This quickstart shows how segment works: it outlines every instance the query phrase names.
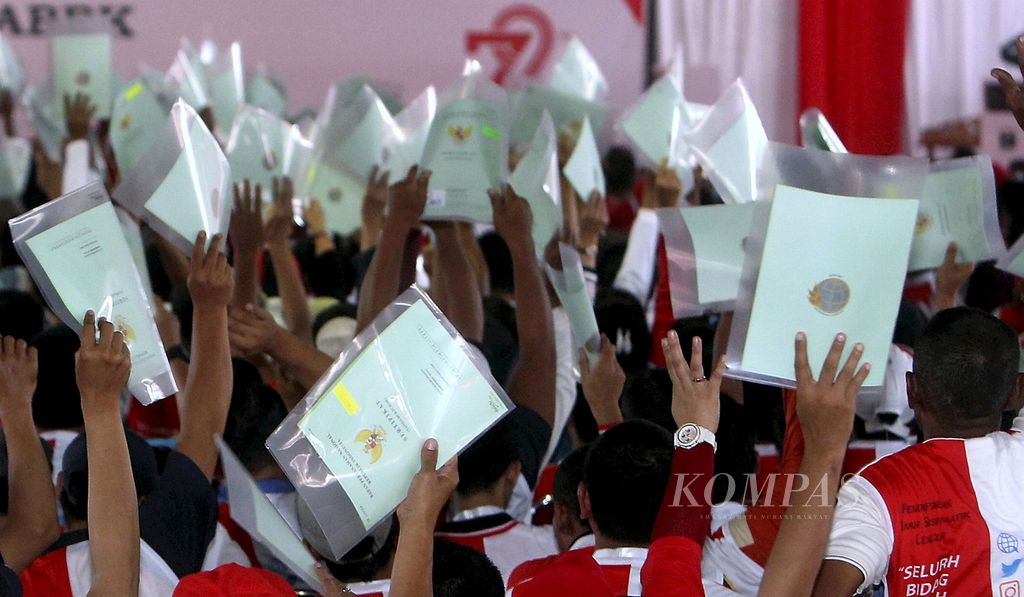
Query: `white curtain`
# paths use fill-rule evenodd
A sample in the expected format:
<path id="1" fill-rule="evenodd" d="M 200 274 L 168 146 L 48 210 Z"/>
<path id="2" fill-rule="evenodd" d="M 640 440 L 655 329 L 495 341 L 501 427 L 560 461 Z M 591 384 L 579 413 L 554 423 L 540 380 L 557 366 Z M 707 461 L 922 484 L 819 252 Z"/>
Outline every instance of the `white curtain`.
<path id="1" fill-rule="evenodd" d="M 735 78 L 742 77 L 771 140 L 793 143 L 797 142 L 799 0 L 657 0 L 659 62 L 665 65 L 671 58 L 676 44 L 682 42 L 685 61 L 685 93 L 689 101 L 713 103 Z"/>
<path id="2" fill-rule="evenodd" d="M 925 150 L 918 142 L 921 130 L 949 121 L 976 117 L 984 111 L 984 84 L 993 80 L 989 74 L 992 67 L 1002 66 L 1018 77 L 1018 67 L 1003 62 L 999 50 L 1005 42 L 1024 33 L 1024 7 L 1020 0 L 912 0 L 905 64 L 905 133 L 904 146 L 908 153 L 924 156 Z"/>

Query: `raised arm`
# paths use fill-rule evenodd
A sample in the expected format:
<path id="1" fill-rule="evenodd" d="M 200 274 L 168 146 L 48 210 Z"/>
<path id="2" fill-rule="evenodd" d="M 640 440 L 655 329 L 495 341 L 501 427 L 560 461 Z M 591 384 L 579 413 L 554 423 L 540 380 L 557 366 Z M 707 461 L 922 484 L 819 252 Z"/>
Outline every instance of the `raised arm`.
<path id="1" fill-rule="evenodd" d="M 286 177 L 282 179 L 274 178 L 272 211 L 266 223 L 265 233 L 268 249 L 274 269 L 287 327 L 293 334 L 307 342 L 312 343 L 312 324 L 307 297 L 298 267 L 293 256 L 289 239 L 293 224 L 292 206 L 293 188 L 291 179 Z"/>
<path id="2" fill-rule="evenodd" d="M 807 482 L 800 485 L 802 489 L 793 493 L 791 504 L 783 521 L 767 563 L 759 593 L 763 596 L 791 596 L 812 595 L 828 542 L 842 466 L 853 425 L 857 393 L 870 371 L 870 363 L 858 367 L 864 348 L 861 344 L 855 345 L 845 364 L 840 370 L 841 357 L 847 339 L 844 334 L 837 335 L 816 381 L 808 363 L 806 336 L 800 332 L 796 338 L 797 413 L 807 447 L 799 472 Z M 835 584 L 827 584 L 824 594 L 852 594 L 860 579 L 848 593 Z"/>
<path id="3" fill-rule="evenodd" d="M 181 432 L 177 446 L 178 452 L 190 458 L 209 479 L 213 477 L 219 453 L 214 442 L 214 434 L 223 433 L 231 398 L 233 378 L 229 340 L 227 306 L 231 300 L 234 282 L 232 270 L 220 250 L 223 240 L 219 235 L 214 237 L 208 250 L 204 253 L 206 238 L 205 232 L 200 232 L 193 249 L 188 285 L 193 302 L 193 326 L 192 349 L 181 419 Z"/>
<path id="4" fill-rule="evenodd" d="M 254 190 L 246 178 L 243 183 L 233 185 L 234 199 L 234 208 L 232 212 L 228 237 L 233 251 L 233 263 L 236 279 L 231 305 L 238 308 L 257 301 L 259 289 L 257 277 L 258 267 L 264 244 L 262 208 L 262 188 L 257 184 Z"/>
<path id="5" fill-rule="evenodd" d="M 459 332 L 466 338 L 478 342 L 482 340 L 484 323 L 483 304 L 479 285 L 466 252 L 460 239 L 460 230 L 454 222 L 431 222 L 430 226 L 435 234 L 435 273 L 443 277 L 445 314 Z"/>
<path id="6" fill-rule="evenodd" d="M 229 316 L 230 345 L 247 356 L 266 354 L 285 367 L 301 386 L 308 389 L 326 372 L 333 362 L 332 358 L 316 349 L 311 343 L 300 338 L 277 325 L 269 313 L 250 304 L 243 309 L 231 309 Z"/>
<path id="7" fill-rule="evenodd" d="M 1019 126 L 1024 130 L 1024 88 L 1014 80 L 1013 76 L 1005 70 L 1000 68 L 994 68 L 991 72 L 992 76 L 997 79 L 1003 89 L 1008 104 L 1016 119 Z M 1017 44 L 1018 65 L 1023 76 L 1024 74 L 1024 35 L 1017 40 Z"/>
<path id="8" fill-rule="evenodd" d="M 509 396 L 518 405 L 530 408 L 553 426 L 555 415 L 555 392 L 556 360 L 553 323 L 548 292 L 535 253 L 531 234 L 532 214 L 528 203 L 506 185 L 502 194 L 494 190 L 489 191 L 496 230 L 506 242 L 512 257 L 516 308 L 516 324 L 519 342 L 519 361 L 508 387 Z"/>
<path id="9" fill-rule="evenodd" d="M 38 369 L 36 349 L 28 347 L 26 341 L 4 336 L 0 342 L 0 422 L 3 426 L 8 454 L 8 492 L 9 508 L 6 523 L 0 530 L 0 552 L 7 566 L 16 572 L 22 571 L 54 541 L 59 537 L 60 531 L 56 515 L 56 502 L 48 464 L 37 434 L 32 415 L 32 398 L 35 390 Z"/>
<path id="10" fill-rule="evenodd" d="M 931 302 L 933 314 L 946 309 L 956 307 L 959 302 L 959 293 L 961 289 L 970 280 L 975 268 L 974 263 L 956 263 L 957 246 L 955 242 L 950 242 L 946 250 L 943 262 L 935 273 L 935 286 Z"/>
<path id="11" fill-rule="evenodd" d="M 598 426 L 599 431 L 603 431 L 622 422 L 623 418 L 619 403 L 624 388 L 626 377 L 617 359 L 616 348 L 604 334 L 602 334 L 600 354 L 592 367 L 586 349 L 579 349 L 580 381 L 584 397 Z"/>
<path id="12" fill-rule="evenodd" d="M 88 501 L 89 549 L 92 577 L 90 596 L 138 595 L 140 566 L 140 533 L 138 501 L 125 434 L 120 415 L 120 398 L 122 389 L 127 385 L 131 367 L 130 352 L 124 340 L 124 335 L 105 319 L 100 320 L 98 342 L 96 336 L 95 314 L 91 311 L 86 314 L 80 336 L 80 348 L 76 356 L 76 377 L 81 396 L 87 441 L 88 467 Z"/>

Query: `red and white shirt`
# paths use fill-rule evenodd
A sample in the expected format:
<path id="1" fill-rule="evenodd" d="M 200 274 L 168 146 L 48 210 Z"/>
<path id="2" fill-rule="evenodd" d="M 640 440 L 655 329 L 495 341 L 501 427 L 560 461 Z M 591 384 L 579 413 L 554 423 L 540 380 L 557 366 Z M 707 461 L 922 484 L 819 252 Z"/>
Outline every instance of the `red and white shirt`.
<path id="1" fill-rule="evenodd" d="M 20 575 L 25 597 L 85 597 L 91 589 L 91 558 L 89 552 L 89 542 L 85 540 L 58 548 L 37 559 Z M 139 588 L 139 597 L 165 597 L 172 594 L 179 579 L 164 560 L 143 541 L 141 541 Z"/>
<path id="2" fill-rule="evenodd" d="M 559 553 L 553 530 L 550 526 L 537 527 L 524 524 L 514 519 L 500 507 L 484 506 L 476 509 L 459 512 L 435 534 L 437 537 L 472 548 L 488 556 L 502 574 L 503 582 L 507 583 L 511 573 L 520 563 L 545 557 Z"/>
<path id="3" fill-rule="evenodd" d="M 826 559 L 841 560 L 859 569 L 865 575 L 861 590 L 884 581 L 887 596 L 985 595 L 1019 596 L 1024 585 L 1024 556 L 1021 552 L 1024 536 L 1024 417 L 1017 417 L 1012 433 L 996 432 L 983 437 L 968 439 L 933 439 L 875 461 L 841 488 Z"/>

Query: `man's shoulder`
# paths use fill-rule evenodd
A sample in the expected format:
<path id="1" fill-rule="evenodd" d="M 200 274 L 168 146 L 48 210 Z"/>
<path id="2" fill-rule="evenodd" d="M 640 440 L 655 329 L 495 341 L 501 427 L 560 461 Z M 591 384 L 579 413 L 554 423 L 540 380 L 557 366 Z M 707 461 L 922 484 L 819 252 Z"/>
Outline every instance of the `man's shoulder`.
<path id="1" fill-rule="evenodd" d="M 546 582 L 553 578 L 557 578 L 567 574 L 572 577 L 582 574 L 594 573 L 599 572 L 599 567 L 593 558 L 594 548 L 588 547 L 527 561 L 516 567 L 510 575 L 508 583 L 509 588 L 535 581 L 541 581 Z"/>

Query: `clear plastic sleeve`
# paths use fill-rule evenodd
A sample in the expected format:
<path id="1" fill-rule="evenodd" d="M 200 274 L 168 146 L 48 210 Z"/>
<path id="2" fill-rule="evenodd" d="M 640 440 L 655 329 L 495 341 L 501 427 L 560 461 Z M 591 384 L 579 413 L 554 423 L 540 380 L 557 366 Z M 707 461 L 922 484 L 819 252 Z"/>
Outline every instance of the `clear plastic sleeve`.
<path id="1" fill-rule="evenodd" d="M 25 189 L 27 183 L 31 165 L 32 153 L 31 145 L 28 139 L 0 136 L 0 198 L 20 198 Z"/>
<path id="2" fill-rule="evenodd" d="M 287 107 L 287 93 L 286 88 L 282 82 L 266 73 L 264 68 L 258 67 L 257 72 L 249 77 L 246 87 L 246 97 L 247 103 L 271 113 L 279 117 L 284 117 Z"/>
<path id="3" fill-rule="evenodd" d="M 388 129 L 384 142 L 381 169 L 392 173 L 392 180 L 405 175 L 413 165 L 420 163 L 428 134 L 437 110 L 437 96 L 433 86 L 429 86 L 394 118 L 394 127 Z"/>
<path id="4" fill-rule="evenodd" d="M 589 118 L 585 117 L 574 149 L 564 167 L 564 174 L 582 201 L 588 202 L 595 191 L 603 198 L 606 194 L 606 183 L 602 166 L 602 161 L 593 130 L 590 124 Z"/>
<path id="5" fill-rule="evenodd" d="M 210 100 L 203 74 L 202 66 L 197 54 L 188 47 L 183 47 L 176 53 L 175 58 L 167 72 L 164 79 L 164 87 L 169 96 L 181 98 L 191 106 L 198 110 L 209 107 Z"/>
<path id="6" fill-rule="evenodd" d="M 548 82 L 549 86 L 554 90 L 593 102 L 601 103 L 605 100 L 608 90 L 607 82 L 596 61 L 584 45 L 577 37 L 573 36 L 566 46 L 562 55 L 552 68 Z"/>
<path id="7" fill-rule="evenodd" d="M 128 389 L 142 404 L 148 405 L 178 391 L 153 318 L 150 302 L 113 208 L 102 184 L 92 183 L 10 221 L 10 226 L 15 247 L 47 303 L 62 321 L 73 329 L 79 329 L 86 312 L 90 310 L 114 323 L 124 334 L 132 355 L 132 368 Z"/>
<path id="8" fill-rule="evenodd" d="M 562 266 L 561 271 L 545 263 L 548 277 L 568 317 L 576 348 L 586 350 L 592 363 L 597 359 L 601 344 L 600 333 L 592 303 L 585 282 L 582 263 L 576 249 L 564 243 L 559 243 L 559 252 Z"/>
<path id="9" fill-rule="evenodd" d="M 545 111 L 550 114 L 556 127 L 578 126 L 584 117 L 589 118 L 594 126 L 600 131 L 604 123 L 607 108 L 602 104 L 539 85 L 529 85 L 516 95 L 512 113 L 512 119 L 509 134 L 510 143 L 517 147 L 525 145 L 529 142 Z"/>
<path id="10" fill-rule="evenodd" d="M 508 130 L 509 114 L 507 94 L 481 71 L 467 65 L 466 74 L 442 95 L 439 109 L 431 125 L 423 151 L 422 167 L 432 172 L 424 220 L 461 220 L 490 223 L 493 215 L 486 190 L 499 187 L 508 180 Z"/>
<path id="11" fill-rule="evenodd" d="M 709 311 L 728 311 L 733 309 L 738 292 L 754 205 L 743 204 L 658 209 L 659 224 L 665 244 L 669 271 L 669 282 L 673 312 L 676 319 L 701 315 Z"/>
<path id="12" fill-rule="evenodd" d="M 398 506 L 419 466 L 419 455 L 423 441 L 433 436 L 439 443 L 439 464 L 449 461 L 515 407 L 493 377 L 483 356 L 463 339 L 426 295 L 413 285 L 393 302 L 359 335 L 267 440 L 267 446 L 319 523 L 332 550 L 331 557 L 340 558 Z"/>
<path id="13" fill-rule="evenodd" d="M 167 111 L 163 109 L 157 97 L 142 80 L 135 80 L 122 92 L 116 97 L 111 116 L 110 141 L 122 178 L 130 172 L 142 157 L 155 139 L 159 137 L 167 119 Z"/>
<path id="14" fill-rule="evenodd" d="M 533 222 L 532 233 L 535 250 L 538 257 L 542 257 L 547 246 L 561 226 L 563 220 L 560 175 L 557 156 L 557 135 L 550 116 L 545 112 L 525 155 L 521 158 L 515 170 L 509 178 L 509 183 L 515 192 L 530 204 Z"/>
<path id="15" fill-rule="evenodd" d="M 206 230 L 209 242 L 215 234 L 226 234 L 233 205 L 230 194 L 230 166 L 217 141 L 194 110 L 181 99 L 172 108 L 167 125 L 153 142 L 137 165 L 123 180 L 113 193 L 115 201 L 144 222 L 186 254 L 190 254 L 197 234 Z"/>
<path id="16" fill-rule="evenodd" d="M 241 108 L 236 117 L 225 150 L 231 169 L 231 179 L 236 184 L 248 179 L 252 185 L 260 184 L 263 189 L 263 197 L 266 202 L 272 201 L 270 195 L 273 178 L 297 174 L 304 175 L 295 161 L 309 158 L 301 148 L 309 145 L 296 127 L 270 113 L 258 108 L 246 105 Z"/>
<path id="17" fill-rule="evenodd" d="M 1002 258 L 1006 249 L 999 222 L 995 180 L 991 159 L 986 155 L 931 162 L 921 200 L 909 262 L 908 271 L 918 271 L 938 268 L 943 261 L 948 244 L 952 241 L 957 243 L 957 262 L 978 262 Z"/>
<path id="18" fill-rule="evenodd" d="M 63 158 L 63 141 L 66 136 L 66 127 L 63 117 L 57 110 L 52 80 L 37 86 L 27 88 L 23 98 L 25 104 L 28 109 L 34 131 L 48 157 L 53 161 L 60 162 Z"/>
<path id="19" fill-rule="evenodd" d="M 757 170 L 768 140 L 759 116 L 741 80 L 737 79 L 723 94 L 696 126 L 681 135 L 702 167 L 705 173 L 726 203 L 747 203 L 756 199 Z"/>
<path id="20" fill-rule="evenodd" d="M 368 85 L 364 85 L 343 110 L 336 111 L 337 115 L 316 138 L 316 153 L 321 160 L 338 169 L 346 170 L 359 180 L 368 181 L 374 167 L 382 163 L 385 150 L 385 139 L 394 134 L 395 121 L 375 91 Z"/>
<path id="21" fill-rule="evenodd" d="M 793 339 L 798 331 L 806 331 L 812 370 L 818 370 L 836 333 L 849 334 L 848 351 L 856 341 L 865 343 L 865 361 L 875 365 L 864 386 L 875 389 L 883 383 L 886 358 L 902 290 L 917 204 L 928 172 L 928 160 L 899 156 L 867 156 L 829 152 L 769 142 L 763 158 L 758 187 L 762 195 L 754 210 L 726 358 L 729 377 L 794 388 Z M 783 192 L 788 200 L 781 204 L 772 198 Z M 818 202 L 829 202 L 824 210 Z M 760 364 L 774 360 L 774 366 Z"/>
<path id="22" fill-rule="evenodd" d="M 686 107 L 680 84 L 669 74 L 660 78 L 643 93 L 622 115 L 617 125 L 618 129 L 636 148 L 648 165 L 658 165 L 664 160 L 674 161 L 677 155 L 685 155 L 688 151 L 680 135 L 692 125 L 690 112 Z"/>
<path id="23" fill-rule="evenodd" d="M 24 70 L 20 58 L 8 42 L 6 36 L 0 34 L 0 87 L 9 92 L 13 96 L 17 96 L 22 90 L 25 84 Z"/>
<path id="24" fill-rule="evenodd" d="M 798 120 L 801 133 L 801 142 L 804 147 L 817 149 L 840 153 L 848 153 L 847 149 L 829 122 L 818 108 L 813 107 L 805 109 Z"/>
<path id="25" fill-rule="evenodd" d="M 228 52 L 218 54 L 204 69 L 208 98 L 216 126 L 218 135 L 226 136 L 232 129 L 234 120 L 237 113 L 246 100 L 244 74 L 241 52 L 241 46 L 237 41 L 230 45 Z"/>
<path id="26" fill-rule="evenodd" d="M 111 28 L 110 19 L 101 15 L 75 17 L 52 21 L 49 27 L 53 81 L 57 112 L 63 118 L 63 96 L 73 97 L 78 93 L 86 94 L 96 109 L 96 118 L 109 118 L 112 103 L 113 83 Z"/>

